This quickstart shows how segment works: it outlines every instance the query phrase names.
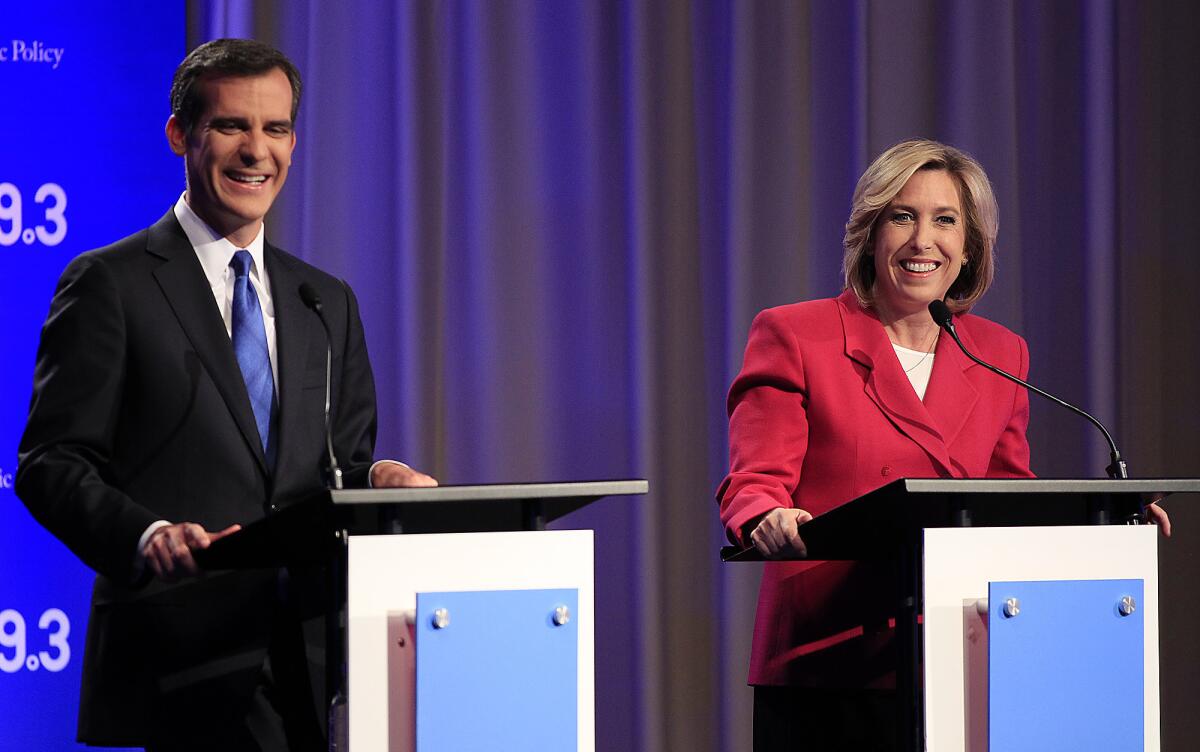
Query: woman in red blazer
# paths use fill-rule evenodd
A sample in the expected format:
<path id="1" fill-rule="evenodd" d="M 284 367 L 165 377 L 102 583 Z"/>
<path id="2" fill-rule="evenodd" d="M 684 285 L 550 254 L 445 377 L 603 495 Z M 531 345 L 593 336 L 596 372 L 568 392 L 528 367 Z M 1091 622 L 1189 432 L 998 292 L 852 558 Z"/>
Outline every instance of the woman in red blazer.
<path id="1" fill-rule="evenodd" d="M 888 149 L 868 169 L 857 184 L 844 241 L 846 290 L 838 298 L 798 303 L 762 311 L 752 324 L 743 365 L 729 392 L 731 470 L 718 491 L 722 519 L 730 538 L 775 559 L 803 557 L 802 522 L 900 477 L 1031 477 L 1026 429 L 1029 411 L 1026 391 L 970 362 L 932 320 L 926 306 L 936 298 L 947 301 L 965 345 L 982 358 L 1024 378 L 1029 368 L 1026 342 L 1002 326 L 966 313 L 992 283 L 998 207 L 980 164 L 963 152 L 932 141 L 908 141 Z M 894 712 L 888 687 L 894 667 L 886 608 L 887 571 L 844 562 L 773 561 L 766 565 L 760 590 L 749 679 L 755 687 L 755 749 L 874 749 L 894 746 Z"/>

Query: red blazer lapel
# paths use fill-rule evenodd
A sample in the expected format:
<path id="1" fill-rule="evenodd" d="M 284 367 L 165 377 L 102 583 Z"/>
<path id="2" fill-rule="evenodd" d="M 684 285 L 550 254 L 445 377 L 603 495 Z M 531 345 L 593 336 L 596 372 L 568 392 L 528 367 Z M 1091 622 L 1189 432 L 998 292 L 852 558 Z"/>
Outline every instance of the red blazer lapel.
<path id="1" fill-rule="evenodd" d="M 902 369 L 884 329 L 877 318 L 859 305 L 852 291 L 845 291 L 838 299 L 845 336 L 845 355 L 867 368 L 864 384 L 865 393 L 897 429 L 924 449 L 948 475 L 959 475 L 950 459 L 947 440 L 942 425 L 919 398 Z M 955 433 L 962 428 L 967 412 L 955 420 Z M 935 354 L 934 373 L 939 368 L 938 357 L 942 351 L 940 342 Z M 930 393 L 934 387 L 931 378 Z"/>
<path id="2" fill-rule="evenodd" d="M 953 445 L 980 397 L 978 392 L 967 377 L 967 370 L 977 367 L 975 363 L 965 356 L 949 335 L 942 333 L 937 344 L 933 369 L 924 404 L 939 430 L 947 447 Z M 957 330 L 966 347 L 973 352 L 977 350 L 967 331 L 960 326 Z"/>

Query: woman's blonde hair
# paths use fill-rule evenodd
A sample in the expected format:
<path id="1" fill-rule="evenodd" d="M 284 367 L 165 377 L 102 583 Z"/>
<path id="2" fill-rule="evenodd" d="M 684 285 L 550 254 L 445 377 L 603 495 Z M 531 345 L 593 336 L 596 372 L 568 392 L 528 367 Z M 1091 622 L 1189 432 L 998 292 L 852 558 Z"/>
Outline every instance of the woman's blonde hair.
<path id="1" fill-rule="evenodd" d="M 882 153 L 861 176 L 854 192 L 851 213 L 845 230 L 843 268 L 846 289 L 852 289 L 863 307 L 872 307 L 875 270 L 873 254 L 874 229 L 882 212 L 916 172 L 923 170 L 945 170 L 957 184 L 965 222 L 964 264 L 959 275 L 947 292 L 946 301 L 951 310 L 958 312 L 969 310 L 989 288 L 994 275 L 994 245 L 998 230 L 998 209 L 990 183 L 983 169 L 974 158 L 962 151 L 939 142 L 921 139 L 901 142 Z"/>

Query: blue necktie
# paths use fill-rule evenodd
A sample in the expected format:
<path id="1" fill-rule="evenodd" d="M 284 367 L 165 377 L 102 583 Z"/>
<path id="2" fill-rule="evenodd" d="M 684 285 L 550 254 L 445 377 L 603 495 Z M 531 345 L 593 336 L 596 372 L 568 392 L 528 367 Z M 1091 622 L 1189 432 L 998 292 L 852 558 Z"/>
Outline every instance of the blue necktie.
<path id="1" fill-rule="evenodd" d="M 247 389 L 259 434 L 269 466 L 273 464 L 273 448 L 271 439 L 272 415 L 274 404 L 274 384 L 263 318 L 258 297 L 248 278 L 253 257 L 245 250 L 237 250 L 230 263 L 235 275 L 232 309 L 232 343 Z"/>

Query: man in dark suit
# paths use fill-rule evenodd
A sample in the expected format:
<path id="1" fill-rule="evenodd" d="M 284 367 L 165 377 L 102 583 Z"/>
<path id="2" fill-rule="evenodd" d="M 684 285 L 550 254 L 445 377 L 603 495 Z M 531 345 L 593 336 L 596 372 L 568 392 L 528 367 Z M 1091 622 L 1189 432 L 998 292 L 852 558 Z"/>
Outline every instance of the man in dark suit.
<path id="1" fill-rule="evenodd" d="M 284 183 L 293 150 L 301 84 L 293 63 L 268 45 L 246 40 L 216 40 L 193 50 L 176 71 L 166 138 L 186 165 L 187 191 L 163 218 L 142 232 L 76 258 L 63 273 L 41 336 L 28 425 L 21 443 L 16 490 L 34 516 L 97 572 L 85 651 L 78 735 L 87 743 L 164 749 L 319 749 L 323 743 L 322 654 L 320 615 L 325 607 L 316 573 L 299 570 L 202 574 L 191 553 L 323 486 L 326 334 L 298 291 L 307 284 L 320 295 L 333 347 L 332 440 L 349 486 L 436 485 L 433 479 L 393 461 L 373 462 L 376 416 L 374 385 L 355 297 L 345 284 L 264 241 L 264 217 Z"/>

